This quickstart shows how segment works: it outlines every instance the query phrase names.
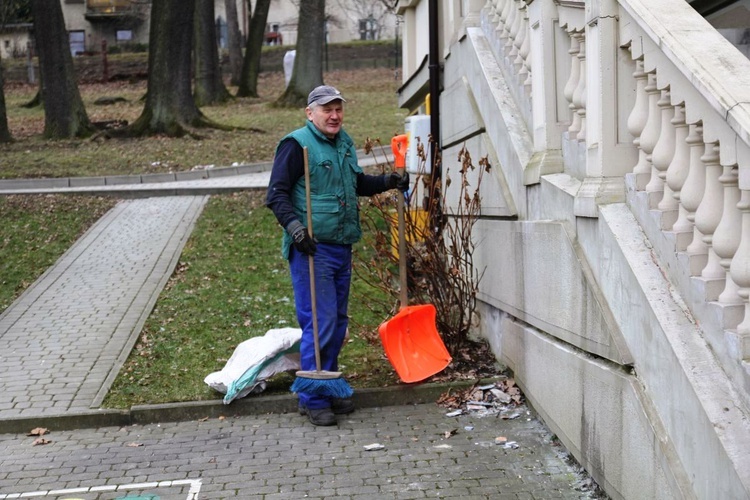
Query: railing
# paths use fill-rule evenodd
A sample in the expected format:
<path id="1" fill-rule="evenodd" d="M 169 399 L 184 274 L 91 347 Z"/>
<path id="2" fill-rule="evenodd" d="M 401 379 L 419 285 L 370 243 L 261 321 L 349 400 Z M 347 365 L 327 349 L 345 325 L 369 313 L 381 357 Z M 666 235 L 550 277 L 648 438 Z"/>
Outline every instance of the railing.
<path id="1" fill-rule="evenodd" d="M 91 14 L 96 14 L 100 15 L 107 14 L 114 14 L 129 13 L 134 10 L 134 3 L 130 0 L 87 0 L 86 4 L 87 12 Z"/>
<path id="2" fill-rule="evenodd" d="M 683 0 L 489 0 L 482 9 L 481 25 L 530 132 L 543 127 L 547 134 L 534 134 L 536 150 L 579 148 L 584 165 L 573 165 L 575 156 L 566 157 L 565 171 L 583 182 L 593 179 L 621 179 L 624 193 L 619 201 L 627 200 L 650 238 L 661 240 L 654 248 L 668 273 L 707 334 L 706 338 L 725 365 L 732 364 L 733 378 L 750 380 L 750 157 L 750 62 Z"/>

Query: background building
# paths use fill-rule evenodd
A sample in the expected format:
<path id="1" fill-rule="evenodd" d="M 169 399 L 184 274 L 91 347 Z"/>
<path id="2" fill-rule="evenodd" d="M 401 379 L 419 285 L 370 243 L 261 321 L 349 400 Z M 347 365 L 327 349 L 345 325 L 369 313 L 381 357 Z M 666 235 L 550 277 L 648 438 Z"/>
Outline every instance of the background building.
<path id="1" fill-rule="evenodd" d="M 150 25 L 150 2 L 135 2 L 131 0 L 61 0 L 66 27 L 70 35 L 71 50 L 74 54 L 100 51 L 104 40 L 108 45 L 147 44 Z M 388 39 L 395 37 L 396 21 L 395 13 L 388 12 L 381 2 L 361 0 L 329 0 L 326 5 L 328 20 L 328 43 L 373 39 Z M 267 44 L 294 45 L 296 41 L 296 30 L 299 5 L 291 0 L 272 0 L 267 21 L 266 40 Z M 215 11 L 220 47 L 226 46 L 226 5 L 224 0 L 215 0 Z M 241 35 L 246 36 L 248 28 L 248 9 L 246 0 L 236 0 Z M 15 54 L 25 49 L 24 39 L 29 38 L 17 32 L 11 37 L 9 32 L 2 38 L 9 40 L 9 48 L 15 48 Z"/>

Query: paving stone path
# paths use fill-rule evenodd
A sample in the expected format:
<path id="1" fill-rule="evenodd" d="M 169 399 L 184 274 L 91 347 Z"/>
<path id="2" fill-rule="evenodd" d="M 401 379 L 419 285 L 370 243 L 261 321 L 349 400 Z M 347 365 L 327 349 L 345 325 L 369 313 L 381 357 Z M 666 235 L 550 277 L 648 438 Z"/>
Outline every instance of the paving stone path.
<path id="1" fill-rule="evenodd" d="M 140 332 L 141 327 L 173 269 L 207 197 L 203 196 L 181 196 L 121 201 L 100 220 L 15 302 L 0 317 L 0 419 L 80 411 L 98 407 Z"/>

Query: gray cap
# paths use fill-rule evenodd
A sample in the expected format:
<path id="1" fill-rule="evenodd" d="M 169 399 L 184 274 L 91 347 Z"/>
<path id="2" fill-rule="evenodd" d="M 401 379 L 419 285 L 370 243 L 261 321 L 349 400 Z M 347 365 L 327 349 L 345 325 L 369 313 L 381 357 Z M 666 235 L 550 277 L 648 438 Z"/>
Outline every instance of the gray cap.
<path id="1" fill-rule="evenodd" d="M 308 106 L 314 104 L 323 105 L 331 102 L 335 100 L 340 100 L 346 103 L 346 100 L 336 88 L 327 85 L 323 85 L 317 87 L 311 91 L 308 97 Z"/>

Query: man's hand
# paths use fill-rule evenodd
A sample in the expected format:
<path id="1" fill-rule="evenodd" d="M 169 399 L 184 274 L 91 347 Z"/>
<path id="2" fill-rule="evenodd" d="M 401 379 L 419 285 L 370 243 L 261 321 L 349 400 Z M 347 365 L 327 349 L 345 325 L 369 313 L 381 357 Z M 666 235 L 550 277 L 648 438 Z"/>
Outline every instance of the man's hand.
<path id="1" fill-rule="evenodd" d="M 409 174 L 404 170 L 402 175 L 396 172 L 394 172 L 385 175 L 387 176 L 386 183 L 388 189 L 398 189 L 399 191 L 406 192 L 409 188 Z"/>
<path id="2" fill-rule="evenodd" d="M 293 240 L 293 244 L 296 250 L 308 256 L 314 255 L 317 249 L 316 242 L 309 234 L 306 227 L 299 220 L 294 220 L 287 225 L 286 230 Z"/>

